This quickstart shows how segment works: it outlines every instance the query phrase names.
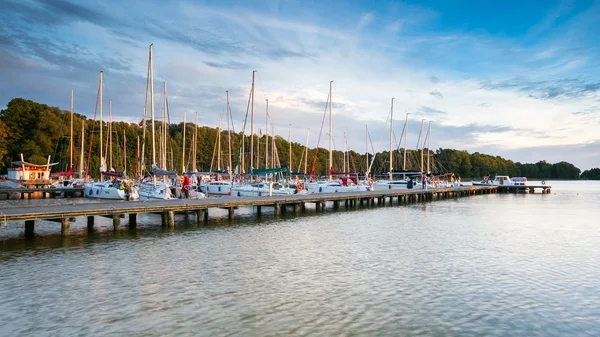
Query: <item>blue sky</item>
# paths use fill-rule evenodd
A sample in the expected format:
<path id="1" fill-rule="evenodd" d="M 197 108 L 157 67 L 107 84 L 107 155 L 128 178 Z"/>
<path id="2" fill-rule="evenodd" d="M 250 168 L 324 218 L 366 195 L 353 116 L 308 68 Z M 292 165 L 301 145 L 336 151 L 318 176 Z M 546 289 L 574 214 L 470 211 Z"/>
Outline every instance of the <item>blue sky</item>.
<path id="1" fill-rule="evenodd" d="M 104 70 L 105 98 L 112 97 L 114 118 L 135 122 L 141 120 L 144 97 L 148 45 L 154 42 L 156 87 L 167 80 L 172 121 L 182 121 L 184 110 L 200 112 L 200 124 L 216 126 L 219 116 L 224 116 L 225 91 L 229 89 L 238 131 L 245 111 L 252 70 L 258 70 L 256 89 L 257 128 L 264 128 L 265 99 L 269 98 L 269 107 L 277 133 L 287 137 L 288 124 L 292 124 L 292 139 L 304 144 L 307 128 L 311 128 L 311 146 L 315 147 L 330 80 L 334 81 L 334 136 L 337 149 L 341 150 L 345 133 L 350 147 L 362 153 L 366 123 L 375 142 L 385 133 L 391 97 L 395 97 L 394 131 L 399 138 L 406 111 L 409 115 L 409 147 L 416 147 L 421 118 L 432 122 L 432 147 L 447 147 L 500 155 L 522 162 L 568 160 L 583 169 L 600 166 L 600 19 L 600 1 L 292 1 L 131 1 L 5 0 L 0 5 L 0 103 L 18 96 L 68 109 L 70 89 L 74 89 L 76 111 L 92 117 L 99 71 Z M 386 135 L 379 149 L 386 149 Z"/>

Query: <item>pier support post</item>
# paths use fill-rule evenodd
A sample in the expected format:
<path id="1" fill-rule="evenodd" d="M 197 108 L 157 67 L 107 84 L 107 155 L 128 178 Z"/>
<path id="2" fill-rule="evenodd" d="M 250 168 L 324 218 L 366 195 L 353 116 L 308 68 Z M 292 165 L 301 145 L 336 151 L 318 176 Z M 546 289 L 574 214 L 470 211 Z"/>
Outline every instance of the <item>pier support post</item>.
<path id="1" fill-rule="evenodd" d="M 204 219 L 204 215 L 206 212 L 205 210 L 201 209 L 195 211 L 197 220 L 197 224 L 198 226 L 201 225 L 201 224 Z"/>
<path id="2" fill-rule="evenodd" d="M 304 201 L 303 201 L 300 203 L 301 211 L 305 212 L 303 211 L 306 211 L 306 205 Z"/>
<path id="3" fill-rule="evenodd" d="M 279 203 L 275 203 L 273 207 L 274 207 L 274 212 L 276 215 L 280 215 L 281 211 L 281 209 Z"/>
<path id="4" fill-rule="evenodd" d="M 88 216 L 87 219 L 87 228 L 89 232 L 93 231 L 94 225 L 94 216 Z"/>
<path id="5" fill-rule="evenodd" d="M 262 214 L 261 215 L 262 207 L 260 205 L 258 206 L 256 206 L 256 213 L 259 218 Z"/>
<path id="6" fill-rule="evenodd" d="M 338 208 L 339 210 L 339 201 L 335 200 L 333 203 L 333 208 L 337 210 Z"/>
<path id="7" fill-rule="evenodd" d="M 69 218 L 62 218 L 61 221 L 61 236 L 68 236 L 70 231 L 70 222 Z"/>
<path id="8" fill-rule="evenodd" d="M 298 204 L 294 204 L 292 205 L 293 209 L 293 213 L 296 215 L 297 215 L 299 210 L 299 206 Z"/>
<path id="9" fill-rule="evenodd" d="M 228 210 L 228 218 L 229 220 L 233 220 L 234 218 L 234 212 L 235 208 L 233 207 L 229 207 Z"/>
<path id="10" fill-rule="evenodd" d="M 321 201 L 321 210 L 324 211 L 326 210 L 326 201 Z"/>
<path id="11" fill-rule="evenodd" d="M 26 220 L 25 223 L 25 238 L 28 239 L 33 239 L 34 237 L 34 233 L 35 221 L 33 220 Z"/>
<path id="12" fill-rule="evenodd" d="M 321 205 L 319 201 L 315 202 L 315 207 L 316 211 L 320 211 L 320 207 Z"/>
<path id="13" fill-rule="evenodd" d="M 114 214 L 112 215 L 113 225 L 113 229 L 114 231 L 118 231 L 120 228 L 120 214 Z"/>
<path id="14" fill-rule="evenodd" d="M 174 227 L 175 223 L 174 218 L 174 212 L 172 211 L 168 211 L 166 215 L 167 217 L 167 223 L 169 227 Z"/>
<path id="15" fill-rule="evenodd" d="M 129 219 L 128 224 L 129 228 L 136 228 L 137 226 L 137 214 L 135 213 L 130 213 L 129 215 Z"/>

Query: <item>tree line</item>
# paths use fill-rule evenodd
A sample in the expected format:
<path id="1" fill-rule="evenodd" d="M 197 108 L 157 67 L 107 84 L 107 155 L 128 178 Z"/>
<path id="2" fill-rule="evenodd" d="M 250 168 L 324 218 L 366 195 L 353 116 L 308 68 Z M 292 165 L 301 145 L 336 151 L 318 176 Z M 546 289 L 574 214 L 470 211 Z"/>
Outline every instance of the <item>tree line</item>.
<path id="1" fill-rule="evenodd" d="M 11 161 L 20 160 L 21 152 L 27 162 L 45 164 L 49 155 L 52 162 L 59 162 L 52 171 L 68 171 L 70 160 L 71 117 L 70 112 L 22 98 L 15 98 L 8 103 L 6 109 L 0 110 L 0 169 L 4 174 Z M 569 162 L 549 163 L 542 161 L 535 163 L 521 163 L 483 153 L 441 148 L 433 151 L 408 150 L 404 153 L 402 149 L 393 152 L 394 170 L 427 171 L 438 173 L 453 173 L 464 178 L 478 178 L 491 175 L 523 176 L 536 179 L 600 179 L 600 168 L 582 172 Z M 184 170 L 191 171 L 195 166 L 198 171 L 227 169 L 230 138 L 233 166 L 239 165 L 243 159 L 248 173 L 250 160 L 250 137 L 239 132 L 228 134 L 227 130 L 221 130 L 220 150 L 216 148 L 218 129 L 189 123 L 185 127 L 185 149 L 183 149 L 183 123 L 167 125 L 167 148 L 158 154 L 158 158 L 166 158 L 166 169 Z M 327 175 L 329 171 L 328 150 L 323 148 L 309 148 L 307 156 L 305 145 L 291 142 L 291 164 L 290 159 L 290 142 L 279 136 L 275 136 L 276 161 L 273 160 L 272 138 L 265 135 L 255 135 L 254 168 L 260 168 L 276 166 L 289 167 L 291 171 L 309 173 L 313 167 L 316 175 Z M 111 126 L 112 151 L 104 155 L 111 167 L 118 171 L 135 172 L 141 155 L 138 151 L 144 144 L 144 155 L 147 168 L 152 161 L 151 124 L 149 120 L 145 131 L 137 123 L 113 122 Z M 83 162 L 92 178 L 99 176 L 99 122 L 75 112 L 73 119 L 74 131 L 73 172 L 78 171 L 79 163 Z M 347 171 L 365 173 L 369 167 L 372 174 L 384 174 L 389 171 L 389 152 L 385 151 L 375 154 L 361 154 L 354 151 L 345 152 L 333 150 L 334 169 L 341 172 L 345 166 Z M 107 142 L 108 123 L 103 121 L 103 152 L 111 148 Z M 156 134 L 155 148 L 160 148 L 161 122 L 155 122 Z M 84 155 L 81 159 L 81 141 L 82 131 L 84 136 Z M 269 143 L 269 158 L 265 157 L 267 139 Z M 217 153 L 221 154 L 221 162 L 217 163 Z M 243 158 L 241 152 L 243 140 L 244 145 Z M 195 145 L 196 156 L 192 156 Z M 194 133 L 197 137 L 194 145 Z"/>

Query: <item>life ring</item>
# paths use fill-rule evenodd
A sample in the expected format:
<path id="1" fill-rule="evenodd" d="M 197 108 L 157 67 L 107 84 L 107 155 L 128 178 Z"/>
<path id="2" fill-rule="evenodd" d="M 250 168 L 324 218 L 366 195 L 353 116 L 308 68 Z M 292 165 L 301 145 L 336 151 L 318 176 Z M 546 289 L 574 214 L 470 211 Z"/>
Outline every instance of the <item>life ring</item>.
<path id="1" fill-rule="evenodd" d="M 298 182 L 296 185 L 297 190 L 300 191 L 304 190 L 304 184 L 302 182 Z"/>
<path id="2" fill-rule="evenodd" d="M 544 185 L 545 185 L 545 181 L 542 181 L 541 184 Z"/>

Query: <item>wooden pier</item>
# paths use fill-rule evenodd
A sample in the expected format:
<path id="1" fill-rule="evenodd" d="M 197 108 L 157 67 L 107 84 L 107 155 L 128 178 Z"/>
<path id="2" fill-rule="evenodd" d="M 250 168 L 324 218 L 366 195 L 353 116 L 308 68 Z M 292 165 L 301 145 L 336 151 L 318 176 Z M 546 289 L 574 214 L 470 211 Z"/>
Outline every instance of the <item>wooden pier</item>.
<path id="1" fill-rule="evenodd" d="M 64 237 L 70 233 L 70 223 L 79 217 L 87 217 L 88 231 L 93 231 L 95 215 L 112 219 L 114 231 L 120 230 L 122 218 L 128 217 L 128 226 L 132 228 L 136 227 L 137 214 L 160 214 L 162 226 L 172 227 L 175 223 L 174 218 L 175 213 L 195 213 L 198 225 L 208 221 L 209 209 L 227 209 L 229 220 L 233 220 L 235 211 L 240 207 L 253 207 L 256 211 L 256 215 L 260 217 L 262 209 L 266 207 L 273 209 L 276 215 L 286 212 L 291 211 L 295 214 L 306 209 L 306 204 L 314 204 L 317 212 L 326 211 L 328 203 L 334 209 L 338 209 L 342 203 L 346 209 L 355 209 L 359 206 L 378 206 L 406 205 L 411 203 L 431 201 L 453 198 L 494 193 L 498 191 L 496 186 L 474 187 L 469 186 L 452 188 L 372 191 L 348 193 L 307 194 L 255 197 L 216 197 L 196 200 L 184 199 L 147 201 L 111 202 L 42 206 L 23 206 L 5 207 L 0 210 L 0 223 L 5 225 L 9 222 L 25 221 L 25 238 L 34 238 L 35 220 L 44 220 L 56 222 L 61 224 L 61 233 Z"/>
<path id="2" fill-rule="evenodd" d="M 64 197 L 84 197 L 84 188 L 13 188 L 11 189 L 0 189 L 0 200 L 21 199 L 31 199 L 37 196 L 41 197 L 43 199 L 49 198 Z"/>

